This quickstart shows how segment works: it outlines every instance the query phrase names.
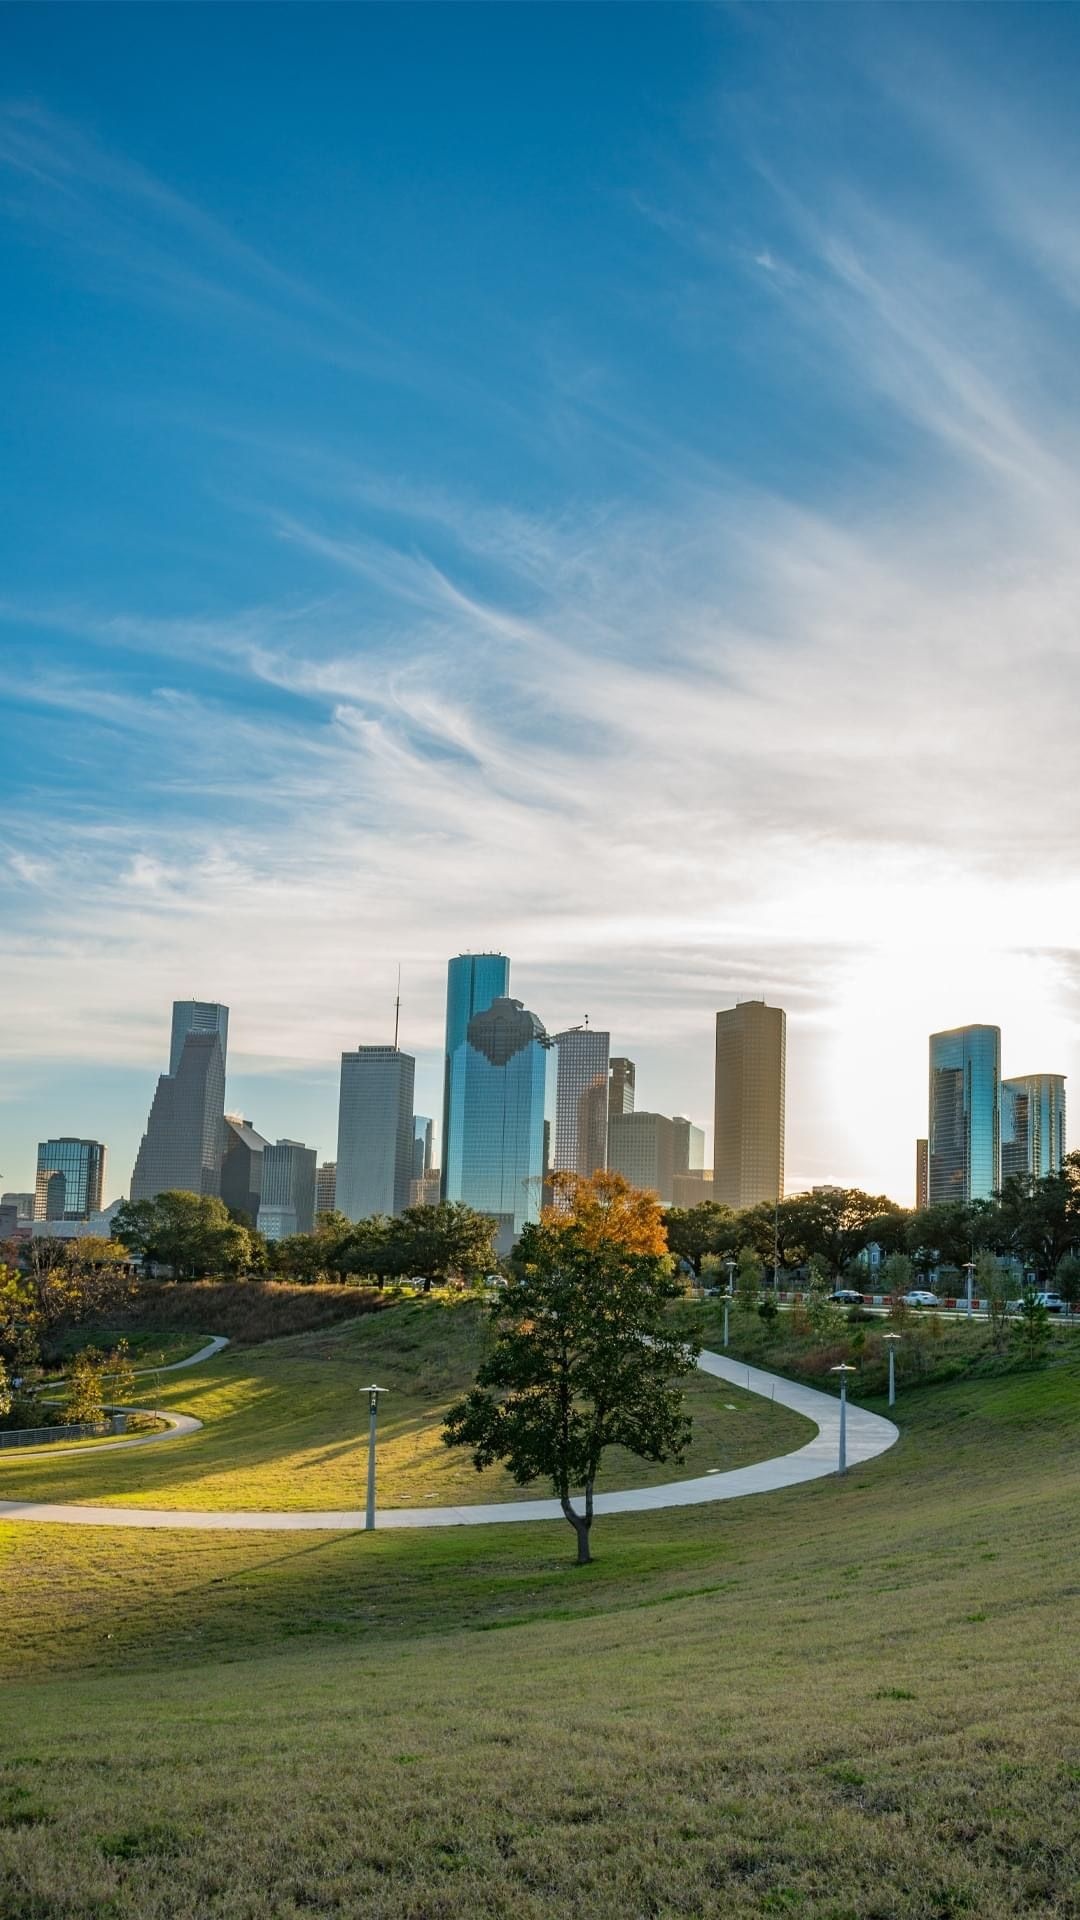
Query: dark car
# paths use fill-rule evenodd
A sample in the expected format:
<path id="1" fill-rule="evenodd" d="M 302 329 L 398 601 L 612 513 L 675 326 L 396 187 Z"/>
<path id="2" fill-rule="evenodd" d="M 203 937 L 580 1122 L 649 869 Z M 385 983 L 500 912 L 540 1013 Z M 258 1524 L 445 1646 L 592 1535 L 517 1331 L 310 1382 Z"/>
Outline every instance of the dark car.
<path id="1" fill-rule="evenodd" d="M 849 1288 L 841 1288 L 834 1291 L 830 1296 L 831 1301 L 838 1305 L 861 1305 L 864 1301 L 861 1293 Z"/>

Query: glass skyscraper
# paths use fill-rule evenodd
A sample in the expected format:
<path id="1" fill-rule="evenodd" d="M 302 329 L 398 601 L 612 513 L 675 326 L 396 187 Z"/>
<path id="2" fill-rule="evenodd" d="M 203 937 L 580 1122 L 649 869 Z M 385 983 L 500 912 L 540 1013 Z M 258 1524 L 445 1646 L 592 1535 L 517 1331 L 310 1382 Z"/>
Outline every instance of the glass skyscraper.
<path id="1" fill-rule="evenodd" d="M 212 1003 L 176 1002 L 173 1008 L 169 1073 L 159 1079 L 132 1177 L 130 1197 L 134 1201 L 153 1198 L 165 1190 L 219 1196 L 226 1139 L 224 1108 L 228 1008 Z"/>
<path id="2" fill-rule="evenodd" d="M 475 1014 L 489 1008 L 496 999 L 508 995 L 510 959 L 500 953 L 467 953 L 452 958 L 448 963 L 441 1156 L 442 1160 L 442 1195 L 447 1198 L 447 1175 L 450 1158 L 451 1100 L 451 1083 L 454 1061 L 461 1055 L 466 1044 L 468 1025 Z"/>
<path id="3" fill-rule="evenodd" d="M 71 1137 L 59 1137 L 38 1144 L 33 1217 L 39 1221 L 81 1221 L 102 1210 L 106 1157 L 106 1147 L 98 1141 Z"/>
<path id="4" fill-rule="evenodd" d="M 501 996 L 469 1019 L 464 1040 L 451 1055 L 444 1196 L 450 1201 L 463 1202 L 496 1219 L 498 1252 L 508 1253 L 525 1224 L 539 1217 L 544 1169 L 544 1134 L 552 1046 L 539 1019 L 518 1001 Z"/>
<path id="5" fill-rule="evenodd" d="M 557 1053 L 554 1147 L 551 1159 L 551 1170 L 567 1170 L 586 1177 L 606 1167 L 609 1093 L 609 1033 L 582 1026 L 553 1036 Z"/>
<path id="6" fill-rule="evenodd" d="M 1001 1184 L 1001 1119 L 1000 1030 L 993 1026 L 974 1025 L 930 1035 L 929 1054 L 928 1196 L 930 1206 L 952 1201 L 966 1202 L 991 1197 Z"/>
<path id="7" fill-rule="evenodd" d="M 414 1059 L 393 1045 L 370 1045 L 342 1054 L 334 1205 L 352 1221 L 379 1215 L 399 1215 L 409 1204 L 413 1157 Z"/>
<path id="8" fill-rule="evenodd" d="M 1060 1170 L 1065 1154 L 1065 1125 L 1066 1111 L 1064 1075 L 1041 1074 L 1010 1078 L 1003 1081 L 1001 1093 L 1001 1177 L 1003 1181 L 1014 1174 L 1037 1179 Z"/>

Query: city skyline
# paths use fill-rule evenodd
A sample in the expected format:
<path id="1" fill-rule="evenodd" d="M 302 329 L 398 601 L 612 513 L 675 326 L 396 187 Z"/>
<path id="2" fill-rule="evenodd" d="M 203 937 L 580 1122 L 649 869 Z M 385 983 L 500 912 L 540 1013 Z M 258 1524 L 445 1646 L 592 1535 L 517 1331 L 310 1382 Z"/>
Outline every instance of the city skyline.
<path id="1" fill-rule="evenodd" d="M 1075 606 L 1075 192 L 1080 146 L 1069 86 L 1076 21 L 1072 9 L 768 9 L 662 8 L 605 9 L 432 12 L 430 58 L 417 73 L 407 9 L 326 9 L 317 34 L 288 12 L 240 52 L 219 9 L 193 10 L 161 98 L 167 16 L 151 9 L 16 13 L 0 111 L 0 331 L 14 404 L 0 633 L 8 706 L 0 795 L 0 953 L 8 1017 L 0 1042 L 0 1177 L 12 1191 L 33 1185 L 32 1144 L 64 1131 L 108 1141 L 114 1180 L 133 1158 L 161 1059 L 159 1008 L 197 990 L 234 1008 L 228 1096 L 271 1138 L 296 1135 L 333 1154 L 335 1059 L 346 1044 L 390 1044 L 397 962 L 420 1104 L 438 1117 L 444 953 L 486 941 L 516 955 L 514 991 L 555 1030 L 589 1017 L 637 1060 L 642 1107 L 710 1122 L 709 1023 L 718 1007 L 758 995 L 788 1012 L 787 1186 L 846 1181 L 908 1197 L 912 1139 L 925 1131 L 925 1035 L 984 1019 L 1003 1028 L 1006 1076 L 1080 1072 L 1080 909 L 1073 884 Z M 866 1128 L 860 1100 L 869 1034 L 890 1105 Z M 185 102 L 206 101 L 196 137 Z"/>

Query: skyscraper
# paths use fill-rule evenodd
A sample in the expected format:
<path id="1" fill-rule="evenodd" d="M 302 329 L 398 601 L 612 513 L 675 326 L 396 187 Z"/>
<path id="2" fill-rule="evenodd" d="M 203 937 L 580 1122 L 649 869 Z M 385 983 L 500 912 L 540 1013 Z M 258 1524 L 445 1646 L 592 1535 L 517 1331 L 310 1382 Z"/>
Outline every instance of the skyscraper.
<path id="1" fill-rule="evenodd" d="M 178 1071 L 185 1040 L 189 1033 L 216 1033 L 220 1040 L 223 1061 L 227 1059 L 229 1009 L 219 1003 L 204 1003 L 196 1001 L 179 1001 L 173 1003 L 169 1074 L 174 1077 Z"/>
<path id="2" fill-rule="evenodd" d="M 1000 1029 L 992 1026 L 974 1025 L 930 1035 L 929 1047 L 928 1203 L 932 1204 L 988 1198 L 999 1188 L 1001 1175 Z"/>
<path id="3" fill-rule="evenodd" d="M 929 1185 L 928 1140 L 924 1138 L 916 1138 L 915 1209 L 924 1209 L 929 1203 Z"/>
<path id="4" fill-rule="evenodd" d="M 398 1215 L 409 1205 L 413 1153 L 413 1112 L 415 1060 L 393 1045 L 369 1045 L 341 1055 L 341 1069 L 335 1206 L 354 1222 L 377 1214 Z"/>
<path id="5" fill-rule="evenodd" d="M 314 1225 L 317 1151 L 299 1142 L 281 1138 L 275 1145 L 266 1144 L 263 1152 L 262 1189 L 257 1222 L 259 1230 L 270 1241 L 280 1240 L 295 1234 L 311 1233 Z"/>
<path id="6" fill-rule="evenodd" d="M 423 1180 L 432 1170 L 433 1122 L 431 1118 L 423 1115 L 414 1115 L 414 1135 L 412 1173 L 412 1180 Z"/>
<path id="7" fill-rule="evenodd" d="M 509 961 L 506 956 L 494 953 L 467 953 L 452 958 L 448 964 L 441 1155 L 442 1159 L 442 1196 L 447 1198 L 447 1175 L 450 1158 L 451 1100 L 451 1082 L 455 1060 L 464 1054 L 469 1022 L 475 1014 L 489 1008 L 495 999 L 506 996 L 509 988 Z"/>
<path id="8" fill-rule="evenodd" d="M 670 1205 L 673 1196 L 674 1158 L 674 1130 L 671 1118 L 657 1113 L 639 1111 L 616 1116 L 609 1122 L 609 1166 L 611 1171 L 620 1173 L 633 1187 L 655 1193 L 662 1203 Z"/>
<path id="9" fill-rule="evenodd" d="M 586 1177 L 606 1167 L 609 1094 L 609 1033 L 581 1026 L 556 1035 L 556 1106 L 552 1171 L 567 1170 Z"/>
<path id="10" fill-rule="evenodd" d="M 86 1220 L 102 1210 L 107 1148 L 98 1141 L 73 1137 L 59 1137 L 38 1144 L 33 1218 L 37 1220 L 74 1221 Z"/>
<path id="11" fill-rule="evenodd" d="M 220 1196 L 229 1208 L 244 1215 L 252 1226 L 256 1225 L 262 1191 L 264 1152 L 270 1143 L 254 1129 L 251 1122 L 239 1115 L 225 1114 L 225 1144 L 220 1185 Z"/>
<path id="12" fill-rule="evenodd" d="M 786 1014 L 760 1001 L 745 1001 L 716 1015 L 713 1199 L 736 1209 L 781 1200 L 784 1189 Z"/>
<path id="13" fill-rule="evenodd" d="M 219 1195 L 225 1144 L 224 1096 L 225 1088 L 225 1063 L 220 1030 L 201 1029 L 185 1032 L 175 1074 L 160 1076 L 133 1172 L 130 1194 L 132 1201 L 151 1199 L 163 1191 L 188 1191 L 204 1195 Z"/>
<path id="14" fill-rule="evenodd" d="M 336 1210 L 336 1161 L 326 1161 L 317 1168 L 315 1206 L 316 1216 Z"/>
<path id="15" fill-rule="evenodd" d="M 636 1070 L 635 1063 L 627 1057 L 615 1056 L 610 1059 L 609 1118 L 634 1111 Z"/>
<path id="16" fill-rule="evenodd" d="M 1003 1081 L 1001 1093 L 1001 1179 L 1019 1175 L 1037 1179 L 1060 1170 L 1065 1154 L 1065 1130 L 1066 1108 L 1064 1075 L 1041 1074 L 1009 1078 Z"/>
<path id="17" fill-rule="evenodd" d="M 704 1168 L 704 1131 L 684 1116 L 675 1116 L 672 1121 L 673 1135 L 673 1162 L 675 1174 L 700 1173 Z"/>
<path id="18" fill-rule="evenodd" d="M 539 1019 L 518 1001 L 501 996 L 469 1019 L 464 1042 L 451 1054 L 444 1197 L 473 1207 L 496 1218 L 498 1251 L 507 1253 L 525 1224 L 539 1217 L 544 1166 L 544 1128 L 551 1044 Z"/>

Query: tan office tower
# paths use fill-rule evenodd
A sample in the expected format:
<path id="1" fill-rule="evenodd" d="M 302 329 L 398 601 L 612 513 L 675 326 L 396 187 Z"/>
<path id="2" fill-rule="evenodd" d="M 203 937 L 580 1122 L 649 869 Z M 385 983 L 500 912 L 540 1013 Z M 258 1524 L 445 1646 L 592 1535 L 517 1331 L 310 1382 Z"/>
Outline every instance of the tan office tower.
<path id="1" fill-rule="evenodd" d="M 786 1015 L 783 1010 L 767 1006 L 763 1001 L 746 1001 L 716 1015 L 713 1199 L 736 1209 L 783 1198 L 784 1173 Z"/>

